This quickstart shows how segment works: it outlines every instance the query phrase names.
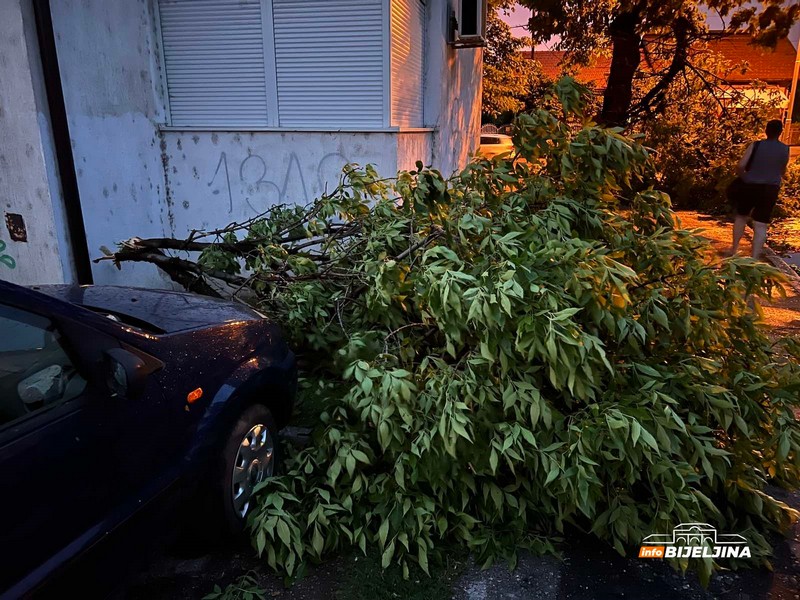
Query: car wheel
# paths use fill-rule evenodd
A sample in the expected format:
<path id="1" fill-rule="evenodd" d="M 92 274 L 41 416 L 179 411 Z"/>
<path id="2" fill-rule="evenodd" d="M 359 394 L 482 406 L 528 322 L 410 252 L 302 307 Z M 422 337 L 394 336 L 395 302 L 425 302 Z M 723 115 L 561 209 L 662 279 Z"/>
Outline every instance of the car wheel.
<path id="1" fill-rule="evenodd" d="M 222 482 L 221 488 L 225 521 L 231 533 L 240 534 L 245 530 L 246 518 L 253 505 L 253 493 L 256 486 L 276 473 L 278 458 L 278 440 L 275 422 L 270 411 L 262 405 L 253 405 L 244 410 L 233 427 L 224 448 Z"/>

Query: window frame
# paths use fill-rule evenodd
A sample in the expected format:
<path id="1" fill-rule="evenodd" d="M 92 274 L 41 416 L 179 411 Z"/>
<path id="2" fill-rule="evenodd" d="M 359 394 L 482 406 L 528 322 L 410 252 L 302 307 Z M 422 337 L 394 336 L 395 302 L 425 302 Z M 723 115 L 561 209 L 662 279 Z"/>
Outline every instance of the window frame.
<path id="1" fill-rule="evenodd" d="M 383 5 L 388 12 L 385 18 L 388 29 L 386 33 L 386 55 L 385 68 L 386 104 L 385 113 L 387 126 L 392 127 L 400 131 L 415 131 L 434 130 L 428 126 L 425 107 L 428 82 L 429 26 L 431 6 L 429 0 L 415 0 L 422 6 L 423 16 L 423 27 L 421 32 L 422 44 L 421 50 L 422 70 L 419 88 L 421 115 L 421 123 L 409 125 L 397 125 L 398 117 L 394 112 L 395 92 L 394 88 L 395 82 L 392 76 L 393 63 L 395 59 L 392 49 L 395 39 L 392 30 L 393 13 L 392 0 L 384 0 Z"/>
<path id="2" fill-rule="evenodd" d="M 273 0 L 259 0 L 261 16 L 261 24 L 265 85 L 265 107 L 266 115 L 265 124 L 235 127 L 211 123 L 198 123 L 191 125 L 177 125 L 173 123 L 172 109 L 170 105 L 170 90 L 166 62 L 166 51 L 161 20 L 160 0 L 151 0 L 150 4 L 153 18 L 154 32 L 159 48 L 156 59 L 163 91 L 164 114 L 165 128 L 173 128 L 177 130 L 185 130 L 195 128 L 211 131 L 238 130 L 250 130 L 279 128 L 277 73 L 274 38 L 273 15 Z"/>
<path id="3" fill-rule="evenodd" d="M 154 37 L 159 49 L 154 55 L 153 65 L 159 70 L 157 77 L 162 89 L 163 124 L 158 128 L 163 131 L 210 131 L 284 132 L 297 131 L 301 132 L 388 133 L 410 131 L 420 132 L 435 131 L 436 127 L 428 126 L 424 113 L 427 91 L 427 81 L 429 36 L 427 21 L 430 17 L 430 0 L 418 0 L 424 7 L 426 14 L 426 26 L 423 32 L 423 80 L 421 88 L 423 111 L 423 121 L 421 126 L 411 127 L 393 125 L 392 96 L 392 55 L 391 0 L 381 0 L 382 16 L 381 32 L 383 37 L 381 53 L 383 77 L 382 103 L 383 116 L 381 125 L 343 126 L 336 123 L 310 126 L 281 126 L 280 120 L 279 98 L 273 5 L 273 0 L 259 0 L 261 8 L 261 25 L 264 59 L 266 124 L 236 125 L 202 122 L 179 125 L 174 124 L 170 99 L 170 91 L 166 65 L 166 55 L 160 9 L 160 0 L 150 0 Z"/>

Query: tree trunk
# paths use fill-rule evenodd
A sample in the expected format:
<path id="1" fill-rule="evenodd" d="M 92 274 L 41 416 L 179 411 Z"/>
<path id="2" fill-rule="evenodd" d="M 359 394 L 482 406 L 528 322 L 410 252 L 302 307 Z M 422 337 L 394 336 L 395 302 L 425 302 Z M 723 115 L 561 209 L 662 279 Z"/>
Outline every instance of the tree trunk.
<path id="1" fill-rule="evenodd" d="M 640 48 L 641 44 L 641 37 L 637 30 L 640 19 L 640 12 L 636 10 L 618 15 L 611 23 L 609 31 L 612 42 L 612 60 L 601 113 L 598 120 L 603 124 L 609 126 L 624 126 L 627 122 L 632 100 L 632 91 L 633 79 L 641 60 Z"/>
<path id="2" fill-rule="evenodd" d="M 687 68 L 689 47 L 691 43 L 690 34 L 695 32 L 691 22 L 685 16 L 679 16 L 672 25 L 672 29 L 675 39 L 675 44 L 671 64 L 661 78 L 637 104 L 628 110 L 628 117 L 634 119 L 642 115 L 651 116 L 655 114 L 663 114 L 668 89 L 678 75 Z"/>

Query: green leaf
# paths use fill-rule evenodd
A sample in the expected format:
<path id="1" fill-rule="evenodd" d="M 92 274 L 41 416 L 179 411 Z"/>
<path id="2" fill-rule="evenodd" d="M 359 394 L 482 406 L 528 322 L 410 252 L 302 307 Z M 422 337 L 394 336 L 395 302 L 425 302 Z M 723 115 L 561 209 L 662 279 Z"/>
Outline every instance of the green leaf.
<path id="1" fill-rule="evenodd" d="M 430 575 L 428 564 L 427 549 L 423 541 L 419 541 L 417 545 L 418 545 L 418 561 L 420 566 L 426 574 Z"/>
<path id="2" fill-rule="evenodd" d="M 284 520 L 277 520 L 277 532 L 279 537 L 283 543 L 287 547 L 291 547 L 291 536 L 289 528 Z"/>
<path id="3" fill-rule="evenodd" d="M 360 462 L 366 464 L 370 464 L 370 460 L 366 454 L 360 450 L 354 449 L 352 452 L 353 457 Z"/>
<path id="4" fill-rule="evenodd" d="M 778 454 L 779 458 L 783 460 L 787 458 L 791 447 L 791 443 L 789 435 L 790 431 L 786 431 L 781 434 L 779 443 L 778 448 Z"/>
<path id="5" fill-rule="evenodd" d="M 389 519 L 384 519 L 379 527 L 378 536 L 379 541 L 381 548 L 385 548 L 388 535 L 389 527 Z"/>
<path id="6" fill-rule="evenodd" d="M 266 536 L 263 530 L 259 529 L 256 535 L 256 543 L 258 555 L 261 556 L 263 552 L 266 545 Z"/>
<path id="7" fill-rule="evenodd" d="M 384 569 L 388 567 L 394 555 L 395 547 L 394 542 L 391 542 L 386 548 L 382 555 L 381 565 Z"/>
<path id="8" fill-rule="evenodd" d="M 320 532 L 318 527 L 314 527 L 314 534 L 312 540 L 312 546 L 317 555 L 317 556 L 321 556 L 323 551 L 324 545 L 324 540 Z"/>
<path id="9" fill-rule="evenodd" d="M 458 435 L 471 442 L 472 441 L 467 431 L 461 423 L 454 420 L 450 422 L 452 428 Z"/>
<path id="10" fill-rule="evenodd" d="M 447 531 L 447 519 L 444 517 L 440 517 L 437 521 L 437 525 L 439 532 L 440 536 L 444 536 L 446 531 Z"/>
<path id="11" fill-rule="evenodd" d="M 540 405 L 538 399 L 534 399 L 531 404 L 530 409 L 530 418 L 531 426 L 534 427 L 538 421 L 540 416 Z"/>
<path id="12" fill-rule="evenodd" d="M 341 469 L 341 464 L 337 459 L 330 463 L 328 480 L 331 486 L 334 486 L 337 479 L 340 473 Z"/>
<path id="13" fill-rule="evenodd" d="M 644 442 L 649 446 L 655 450 L 660 451 L 658 445 L 655 439 L 646 429 L 642 428 L 641 431 L 641 437 Z"/>
<path id="14" fill-rule="evenodd" d="M 560 471 L 558 467 L 554 467 L 549 470 L 547 477 L 545 481 L 545 485 L 548 485 L 553 481 L 559 476 Z"/>
<path id="15" fill-rule="evenodd" d="M 638 421 L 634 420 L 631 423 L 631 437 L 632 445 L 635 446 L 641 434 L 642 428 Z"/>
<path id="16" fill-rule="evenodd" d="M 499 487 L 495 485 L 491 485 L 490 491 L 494 503 L 498 510 L 502 512 L 503 502 L 503 494 Z"/>
<path id="17" fill-rule="evenodd" d="M 513 316 L 511 303 L 509 299 L 505 294 L 500 294 L 500 300 L 501 306 L 503 309 L 509 316 Z"/>

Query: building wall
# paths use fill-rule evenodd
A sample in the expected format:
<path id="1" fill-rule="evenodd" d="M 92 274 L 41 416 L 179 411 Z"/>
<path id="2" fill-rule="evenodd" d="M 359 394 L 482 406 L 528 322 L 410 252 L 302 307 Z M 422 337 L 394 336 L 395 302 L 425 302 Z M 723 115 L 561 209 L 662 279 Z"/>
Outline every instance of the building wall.
<path id="1" fill-rule="evenodd" d="M 479 140 L 480 50 L 452 50 L 445 45 L 446 0 L 431 0 L 427 44 L 429 85 L 425 100 L 426 129 L 409 131 L 374 130 L 369 132 L 276 130 L 238 131 L 167 127 L 165 82 L 155 15 L 155 0 L 61 0 L 52 3 L 53 23 L 90 256 L 98 257 L 121 241 L 133 237 L 187 236 L 192 229 L 215 228 L 259 214 L 274 204 L 309 201 L 335 186 L 345 163 L 375 164 L 380 173 L 391 176 L 399 169 L 412 169 L 418 159 L 449 174 L 462 167 Z M 159 287 L 172 286 L 153 265 L 127 263 L 119 270 L 106 260 L 92 266 L 95 282 Z"/>
<path id="2" fill-rule="evenodd" d="M 451 0 L 432 1 L 429 9 L 425 112 L 426 125 L 435 128 L 433 137 L 432 162 L 446 177 L 464 167 L 478 146 L 480 133 L 483 49 L 479 48 L 467 48 L 455 49 L 443 43 L 447 36 L 449 15 L 452 10 Z"/>
<path id="3" fill-rule="evenodd" d="M 394 133 L 273 132 L 267 131 L 249 132 L 167 131 L 162 134 L 168 195 L 167 199 L 168 231 L 179 236 L 185 236 L 193 229 L 211 229 L 253 217 L 278 204 L 305 204 L 338 186 L 344 165 L 349 163 L 374 164 L 380 173 L 392 173 L 397 163 L 397 148 Z"/>
<path id="4" fill-rule="evenodd" d="M 432 156 L 434 137 L 434 132 L 430 131 L 409 131 L 400 133 L 397 138 L 397 170 L 412 170 L 416 169 L 416 161 L 420 161 L 426 166 L 433 166 L 438 169 L 438 165 L 432 165 Z"/>
<path id="5" fill-rule="evenodd" d="M 71 140 L 90 257 L 95 258 L 103 255 L 103 247 L 113 250 L 117 242 L 132 237 L 159 237 L 169 233 L 164 175 L 157 123 L 164 120 L 159 84 L 157 61 L 158 51 L 155 41 L 149 2 L 145 0 L 60 0 L 50 4 Z M 92 266 L 95 283 L 163 286 L 165 282 L 156 269 L 148 265 L 129 264 L 119 271 L 108 261 Z"/>
<path id="6" fill-rule="evenodd" d="M 45 98 L 43 92 L 37 42 L 31 6 L 23 0 L 6 0 L 0 4 L 0 120 L 0 247 L 0 279 L 22 284 L 73 281 L 62 200 L 53 158 L 53 152 Z M 13 241 L 5 220 L 8 214 L 22 216 L 28 241 Z"/>

